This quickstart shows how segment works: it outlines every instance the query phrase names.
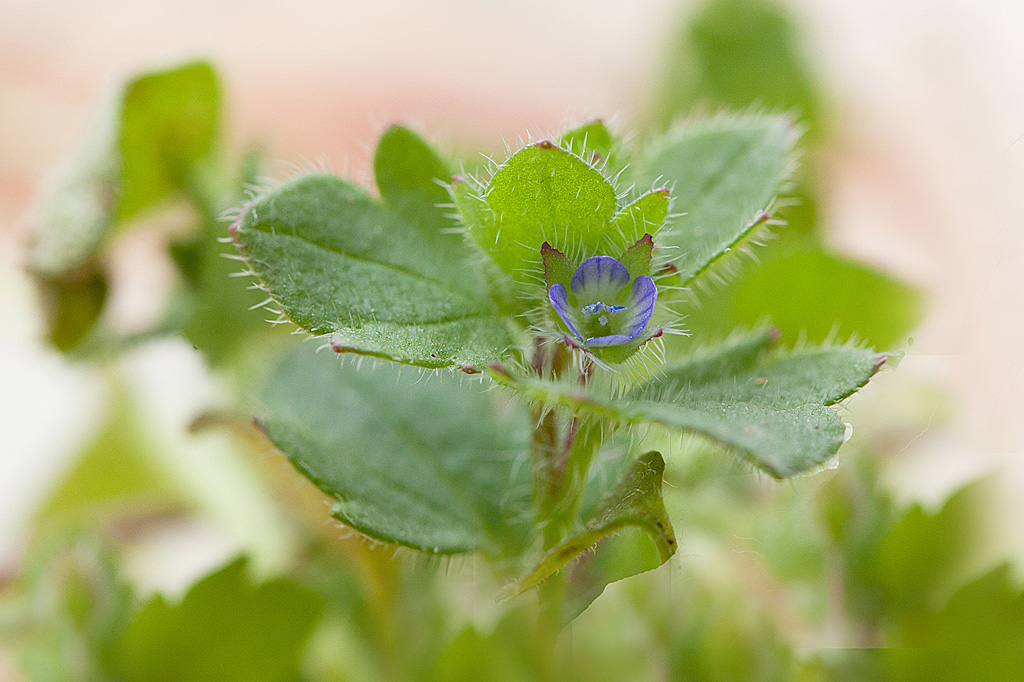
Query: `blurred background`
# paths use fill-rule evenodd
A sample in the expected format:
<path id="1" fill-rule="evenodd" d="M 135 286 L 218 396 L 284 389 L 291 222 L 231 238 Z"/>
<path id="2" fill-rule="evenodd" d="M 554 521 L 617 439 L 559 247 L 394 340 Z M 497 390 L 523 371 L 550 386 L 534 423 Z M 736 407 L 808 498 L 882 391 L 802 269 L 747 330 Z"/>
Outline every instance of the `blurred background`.
<path id="1" fill-rule="evenodd" d="M 124 353 L 116 365 L 74 361 L 47 344 L 39 295 L 24 268 L 33 203 L 46 176 L 76 149 L 103 97 L 138 71 L 193 58 L 209 59 L 220 72 L 225 94 L 225 145 L 239 152 L 256 143 L 278 178 L 293 165 L 324 164 L 368 186 L 373 142 L 387 124 L 405 121 L 467 159 L 473 151 L 499 152 L 520 138 L 557 133 L 565 124 L 598 117 L 643 141 L 679 116 L 728 108 L 782 108 L 800 115 L 808 131 L 790 227 L 762 262 L 766 269 L 813 247 L 890 280 L 899 303 L 893 323 L 856 311 L 861 289 L 826 288 L 830 280 L 809 278 L 807 307 L 851 311 L 840 335 L 855 333 L 885 349 L 904 353 L 896 371 L 884 373 L 849 407 L 858 437 L 895 509 L 918 508 L 934 515 L 952 493 L 989 473 L 987 530 L 1002 557 L 1024 558 L 1024 389 L 1024 101 L 1024 4 L 1008 0 L 713 2 L 666 0 L 504 3 L 461 0 L 426 2 L 232 2 L 96 0 L 78 3 L 0 1 L 0 368 L 0 581 L 9 584 L 20 572 L 47 510 L 83 510 L 75 491 L 102 498 L 127 480 L 160 502 L 123 520 L 116 533 L 132 538 L 123 569 L 140 592 L 179 595 L 199 577 L 245 551 L 258 575 L 274 575 L 288 568 L 299 540 L 279 499 L 300 499 L 326 525 L 321 502 L 268 451 L 253 457 L 225 432 L 189 435 L 187 426 L 205 409 L 231 404 L 238 385 L 213 369 L 194 345 L 174 336 L 143 341 Z M 163 252 L 179 215 L 171 209 L 113 243 L 108 264 L 111 287 L 103 319 L 119 330 L 144 330 L 158 318 L 179 277 Z M 707 326 L 758 320 L 764 287 L 755 272 L 694 315 L 694 326 L 720 309 L 730 312 Z M 119 440 L 121 450 L 143 449 L 152 467 L 127 466 L 118 483 L 90 480 L 100 468 L 79 466 L 104 438 Z M 726 475 L 799 497 L 807 482 L 775 483 L 730 468 Z M 722 551 L 764 553 L 762 541 L 749 542 L 731 525 Z M 826 624 L 814 636 L 796 636 L 796 649 L 844 643 Z M 111 429 L 111 417 L 130 414 L 134 425 Z M 687 571 L 686 541 L 673 574 Z M 779 505 L 751 512 L 782 519 Z M 176 510 L 195 511 L 184 524 Z"/>

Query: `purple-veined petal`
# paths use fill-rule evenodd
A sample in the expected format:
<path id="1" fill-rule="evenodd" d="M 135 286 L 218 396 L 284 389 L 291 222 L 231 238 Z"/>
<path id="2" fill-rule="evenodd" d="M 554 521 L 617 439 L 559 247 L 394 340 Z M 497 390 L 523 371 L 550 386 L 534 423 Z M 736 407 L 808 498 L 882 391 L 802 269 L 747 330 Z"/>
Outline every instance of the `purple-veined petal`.
<path id="1" fill-rule="evenodd" d="M 561 283 L 556 283 L 549 288 L 549 300 L 558 315 L 574 336 L 582 342 L 583 338 L 577 330 L 574 324 L 575 316 L 572 311 L 569 304 L 566 288 Z"/>
<path id="2" fill-rule="evenodd" d="M 574 273 L 570 285 L 572 292 L 579 298 L 581 303 L 586 304 L 598 301 L 610 302 L 616 298 L 620 290 L 629 282 L 630 276 L 627 268 L 614 258 L 609 256 L 595 256 L 585 260 Z"/>
<path id="3" fill-rule="evenodd" d="M 637 337 L 647 325 L 654 311 L 657 298 L 657 288 L 652 278 L 648 276 L 639 276 L 634 281 L 629 299 L 626 305 L 627 309 L 620 321 L 631 340 Z"/>
<path id="4" fill-rule="evenodd" d="M 587 347 L 598 347 L 620 345 L 631 341 L 634 337 L 629 336 L 622 334 L 614 334 L 616 335 L 611 335 L 589 338 L 584 342 Z"/>

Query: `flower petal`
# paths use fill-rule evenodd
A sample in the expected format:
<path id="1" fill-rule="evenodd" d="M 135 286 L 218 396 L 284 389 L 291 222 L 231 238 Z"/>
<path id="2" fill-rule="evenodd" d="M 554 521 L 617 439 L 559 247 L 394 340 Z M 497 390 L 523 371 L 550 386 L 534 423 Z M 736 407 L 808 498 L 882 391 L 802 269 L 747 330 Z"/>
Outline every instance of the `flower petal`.
<path id="1" fill-rule="evenodd" d="M 565 286 L 557 282 L 549 288 L 549 300 L 558 315 L 574 336 L 582 342 L 583 338 L 579 333 L 574 325 L 575 317 L 570 307 L 568 300 L 568 295 Z"/>
<path id="2" fill-rule="evenodd" d="M 652 278 L 648 276 L 639 276 L 634 281 L 626 311 L 620 321 L 628 335 L 628 339 L 634 339 L 641 333 L 648 323 L 654 311 L 657 298 L 657 288 Z"/>
<path id="3" fill-rule="evenodd" d="M 570 285 L 572 291 L 583 305 L 598 301 L 609 302 L 614 300 L 622 288 L 628 284 L 630 277 L 627 268 L 614 258 L 609 256 L 595 256 L 585 260 L 576 271 L 572 278 Z"/>
<path id="4" fill-rule="evenodd" d="M 634 337 L 622 334 L 614 334 L 616 335 L 611 335 L 589 338 L 583 343 L 588 347 L 599 347 L 620 345 L 631 341 Z"/>

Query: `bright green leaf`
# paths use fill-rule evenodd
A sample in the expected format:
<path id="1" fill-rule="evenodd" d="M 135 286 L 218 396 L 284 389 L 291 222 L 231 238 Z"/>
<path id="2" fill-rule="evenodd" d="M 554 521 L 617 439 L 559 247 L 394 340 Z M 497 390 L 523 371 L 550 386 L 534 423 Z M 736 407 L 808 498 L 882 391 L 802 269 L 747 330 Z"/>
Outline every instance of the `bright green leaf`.
<path id="1" fill-rule="evenodd" d="M 122 185 L 117 214 L 119 220 L 127 220 L 176 192 L 186 189 L 195 166 L 214 151 L 219 131 L 221 102 L 218 78 L 211 65 L 205 62 L 195 62 L 163 71 L 146 74 L 130 82 L 125 89 L 118 144 Z"/>
<path id="2" fill-rule="evenodd" d="M 549 551 L 535 568 L 502 596 L 509 598 L 521 595 L 561 571 L 564 577 L 562 622 L 567 623 L 584 611 L 603 591 L 607 584 L 656 568 L 669 559 L 677 549 L 676 538 L 661 497 L 664 462 L 660 454 L 652 451 L 642 455 L 632 462 L 614 487 L 605 494 L 578 529 Z"/>
<path id="3" fill-rule="evenodd" d="M 651 191 L 641 196 L 620 211 L 613 219 L 612 229 L 620 234 L 617 243 L 631 246 L 648 234 L 656 236 L 665 223 L 668 215 L 670 196 L 670 191 L 666 188 L 660 188 Z"/>
<path id="4" fill-rule="evenodd" d="M 377 356 L 426 367 L 481 366 L 500 358 L 513 342 L 505 322 L 497 313 L 470 262 L 454 268 L 443 238 L 457 239 L 459 235 L 442 235 L 411 223 L 382 206 L 362 190 L 333 175 L 311 173 L 267 192 L 245 208 L 233 236 L 258 280 L 289 319 L 307 331 L 327 338 L 335 349 Z"/>
<path id="5" fill-rule="evenodd" d="M 120 643 L 117 666 L 121 678 L 141 682 L 195 682 L 211 680 L 248 680 L 254 682 L 288 682 L 297 678 L 302 648 L 321 610 L 320 598 L 294 582 L 282 578 L 254 586 L 246 574 L 246 562 L 243 558 L 232 563 L 193 586 L 179 604 L 170 604 L 159 596 L 150 601 L 129 624 Z"/>
<path id="6" fill-rule="evenodd" d="M 642 178 L 668 184 L 674 198 L 673 210 L 683 215 L 671 221 L 655 246 L 677 247 L 678 252 L 673 261 L 683 286 L 689 286 L 717 266 L 722 266 L 754 243 L 765 228 L 773 201 L 789 173 L 791 152 L 795 137 L 790 122 L 784 117 L 747 116 L 743 117 L 721 117 L 681 127 L 658 142 L 642 167 Z"/>
<path id="7" fill-rule="evenodd" d="M 600 172 L 575 155 L 546 140 L 521 149 L 496 171 L 483 195 L 485 209 L 463 217 L 470 238 L 516 281 L 536 284 L 536 279 L 543 276 L 540 260 L 540 246 L 546 241 L 571 257 L 574 252 L 595 255 L 607 252 L 608 225 L 616 211 L 616 192 Z M 628 244 L 615 251 L 623 251 Z"/>
<path id="8" fill-rule="evenodd" d="M 479 550 L 497 556 L 524 543 L 530 515 L 529 471 L 527 466 L 515 466 L 518 459 L 528 457 L 529 437 L 525 415 L 516 410 L 497 416 L 480 383 L 467 379 L 464 386 L 458 378 L 425 380 L 416 373 L 390 363 L 361 371 L 330 353 L 314 354 L 309 347 L 299 347 L 282 362 L 265 391 L 266 408 L 261 423 L 271 440 L 301 472 L 336 501 L 332 513 L 348 525 L 370 537 L 426 551 L 448 554 Z"/>
<path id="9" fill-rule="evenodd" d="M 564 132 L 559 141 L 560 146 L 596 166 L 603 164 L 614 165 L 617 140 L 601 120 L 594 120 Z"/>
<path id="10" fill-rule="evenodd" d="M 638 386 L 619 397 L 600 395 L 577 386 L 538 378 L 513 376 L 493 369 L 491 374 L 497 381 L 541 401 L 628 424 L 656 423 L 671 429 L 698 433 L 730 449 L 772 475 L 781 478 L 795 475 L 822 464 L 833 456 L 845 439 L 845 425 L 830 406 L 849 396 L 868 381 L 884 361 L 884 356 L 869 350 L 850 347 L 814 347 L 762 355 L 764 350 L 775 341 L 776 334 L 766 332 L 737 340 L 698 356 Z"/>

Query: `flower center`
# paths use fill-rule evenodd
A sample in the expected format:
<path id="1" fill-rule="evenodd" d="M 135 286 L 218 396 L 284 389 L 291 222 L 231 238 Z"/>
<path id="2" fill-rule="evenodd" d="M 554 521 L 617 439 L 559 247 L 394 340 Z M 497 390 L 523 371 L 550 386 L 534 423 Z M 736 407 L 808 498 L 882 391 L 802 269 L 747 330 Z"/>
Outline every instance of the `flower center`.
<path id="1" fill-rule="evenodd" d="M 582 307 L 581 312 L 589 316 L 591 321 L 596 314 L 598 323 L 603 326 L 607 325 L 609 321 L 608 314 L 615 315 L 627 309 L 623 306 L 608 304 L 598 301 Z"/>

